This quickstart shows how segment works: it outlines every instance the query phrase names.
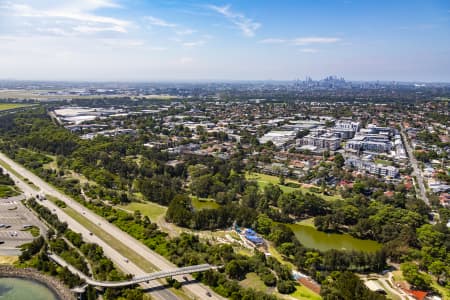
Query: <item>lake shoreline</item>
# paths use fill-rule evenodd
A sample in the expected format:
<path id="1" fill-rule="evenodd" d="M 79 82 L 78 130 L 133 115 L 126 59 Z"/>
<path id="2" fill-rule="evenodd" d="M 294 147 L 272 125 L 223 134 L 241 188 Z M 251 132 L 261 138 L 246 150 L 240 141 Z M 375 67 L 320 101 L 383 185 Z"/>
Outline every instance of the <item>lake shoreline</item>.
<path id="1" fill-rule="evenodd" d="M 48 288 L 58 299 L 64 299 L 75 300 L 74 296 L 68 288 L 56 279 L 40 272 L 35 269 L 29 268 L 20 269 L 9 265 L 0 265 L 0 277 L 4 277 L 25 279 L 33 281 L 42 284 Z"/>
<path id="2" fill-rule="evenodd" d="M 347 233 L 333 233 L 320 231 L 310 224 L 303 224 L 299 223 L 291 224 L 286 224 L 294 233 L 298 241 L 304 246 L 308 248 L 317 249 L 321 251 L 327 251 L 332 249 L 352 251 L 351 250 L 366 252 L 375 252 L 381 249 L 382 245 L 376 241 L 359 239 L 352 236 Z"/>

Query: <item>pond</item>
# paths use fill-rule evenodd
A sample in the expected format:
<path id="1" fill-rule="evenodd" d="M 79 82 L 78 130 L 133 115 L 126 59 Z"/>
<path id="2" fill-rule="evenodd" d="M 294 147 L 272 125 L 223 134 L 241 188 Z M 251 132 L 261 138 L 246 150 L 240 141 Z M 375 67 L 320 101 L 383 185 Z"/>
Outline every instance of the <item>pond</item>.
<path id="1" fill-rule="evenodd" d="M 300 243 L 306 247 L 313 248 L 323 251 L 332 249 L 343 250 L 355 250 L 360 251 L 373 252 L 380 249 L 382 245 L 372 240 L 363 240 L 355 238 L 347 234 L 325 233 L 318 230 L 311 226 L 296 224 L 287 224 L 293 231 Z"/>
<path id="2" fill-rule="evenodd" d="M 9 277 L 0 277 L 0 299 L 3 300 L 59 300 L 59 298 L 55 295 L 53 291 L 48 288 L 43 284 L 39 283 L 35 281 L 26 279 Z"/>

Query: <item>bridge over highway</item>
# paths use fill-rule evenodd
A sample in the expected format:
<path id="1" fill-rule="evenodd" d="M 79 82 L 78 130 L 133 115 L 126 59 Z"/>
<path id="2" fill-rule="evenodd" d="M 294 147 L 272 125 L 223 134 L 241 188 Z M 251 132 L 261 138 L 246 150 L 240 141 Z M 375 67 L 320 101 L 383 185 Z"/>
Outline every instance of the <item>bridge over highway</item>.
<path id="1" fill-rule="evenodd" d="M 69 264 L 64 260 L 60 257 L 52 253 L 48 253 L 48 257 L 52 260 L 58 264 L 63 267 L 67 267 L 72 273 L 78 275 L 82 279 L 89 285 L 99 287 L 122 287 L 131 285 L 135 285 L 141 283 L 163 278 L 194 273 L 199 272 L 216 269 L 220 268 L 220 266 L 213 266 L 208 264 L 204 264 L 185 267 L 151 273 L 124 281 L 98 281 L 91 278 Z"/>

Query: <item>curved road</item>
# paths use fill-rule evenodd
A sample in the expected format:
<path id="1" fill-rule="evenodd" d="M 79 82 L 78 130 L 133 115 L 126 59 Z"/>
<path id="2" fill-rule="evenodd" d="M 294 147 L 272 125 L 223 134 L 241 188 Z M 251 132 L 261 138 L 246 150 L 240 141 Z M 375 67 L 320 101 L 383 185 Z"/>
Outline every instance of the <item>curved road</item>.
<path id="1" fill-rule="evenodd" d="M 29 180 L 35 185 L 40 188 L 42 193 L 53 196 L 65 202 L 67 206 L 73 209 L 84 216 L 92 222 L 100 225 L 101 229 L 107 232 L 124 243 L 131 249 L 150 262 L 160 270 L 167 270 L 177 268 L 175 265 L 140 242 L 93 212 L 89 210 L 68 196 L 63 194 L 34 174 L 2 153 L 0 151 L 0 159 L 7 163 L 18 173 Z M 104 242 L 104 241 L 93 235 L 81 225 L 70 217 L 50 201 L 43 201 L 42 204 L 45 205 L 56 212 L 61 221 L 66 221 L 72 230 L 82 233 L 84 238 L 91 242 L 99 244 L 104 250 L 106 255 L 123 270 L 136 276 L 147 274 L 143 270 L 131 262 L 125 262 L 123 256 Z M 194 283 L 182 287 L 198 299 L 204 299 L 208 292 L 211 296 L 207 299 L 221 300 L 225 299 L 201 283 Z M 9 172 L 12 176 L 14 180 L 21 183 L 19 187 L 24 191 L 32 195 L 37 194 L 30 186 Z M 178 299 L 175 295 L 168 290 L 158 290 L 154 293 L 166 291 L 171 295 L 163 295 L 162 299 Z M 152 281 L 148 285 L 159 285 L 156 281 Z M 192 276 L 188 276 L 189 281 L 193 280 Z M 176 279 L 183 282 L 182 277 Z"/>

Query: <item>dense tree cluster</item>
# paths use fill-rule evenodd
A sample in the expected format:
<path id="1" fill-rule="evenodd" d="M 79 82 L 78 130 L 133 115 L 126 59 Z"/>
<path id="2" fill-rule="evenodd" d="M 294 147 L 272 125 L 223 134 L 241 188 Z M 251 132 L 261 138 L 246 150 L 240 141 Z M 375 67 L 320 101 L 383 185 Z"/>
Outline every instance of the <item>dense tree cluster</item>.
<path id="1" fill-rule="evenodd" d="M 357 276 L 350 272 L 334 272 L 325 280 L 322 286 L 321 293 L 324 300 L 352 300 L 356 299 L 365 300 L 382 300 L 387 298 L 385 296 L 371 291 L 361 282 Z"/>
<path id="2" fill-rule="evenodd" d="M 47 244 L 42 236 L 36 239 L 31 243 L 25 246 L 25 249 L 20 257 L 20 261 L 29 265 L 52 275 L 56 275 L 65 283 L 72 287 L 80 285 L 81 281 L 78 277 L 73 275 L 66 269 L 55 267 L 55 263 L 51 262 L 47 257 L 46 250 L 47 249 L 53 252 L 80 271 L 99 280 L 112 281 L 119 281 L 129 279 L 131 275 L 125 275 L 116 268 L 111 260 L 104 256 L 103 249 L 96 244 L 84 242 L 81 235 L 67 228 L 67 224 L 61 222 L 56 215 L 51 213 L 47 208 L 41 205 L 35 199 L 29 199 L 26 204 L 38 213 L 41 218 L 57 230 L 57 237 L 53 233 L 53 229 L 49 230 Z M 124 299 L 142 299 L 143 295 L 142 291 L 135 291 L 134 287 L 129 288 L 107 289 L 104 295 L 104 299 L 116 299 L 119 297 L 124 297 Z M 93 274 L 90 274 L 88 263 L 92 266 Z M 128 298 L 129 295 L 138 296 L 138 298 Z M 94 292 L 91 299 L 96 299 Z M 38 254 L 37 259 L 32 257 Z M 88 295 L 93 294 L 88 292 Z"/>
<path id="3" fill-rule="evenodd" d="M 160 130 L 161 121 L 150 118 L 137 119 L 134 115 L 122 121 L 140 130 L 137 136 L 99 137 L 87 142 L 54 124 L 42 109 L 0 117 L 0 149 L 98 214 L 180 266 L 206 262 L 224 265 L 222 272 L 208 272 L 198 277 L 223 295 L 236 298 L 245 296 L 249 299 L 272 299 L 241 288 L 236 282 L 243 279 L 248 272 L 255 272 L 267 286 L 276 286 L 280 292 L 288 293 L 295 289 L 294 282 L 284 275 L 287 271 L 275 260 L 256 257 L 247 258 L 236 254 L 228 247 L 210 245 L 191 235 L 170 239 L 149 218 L 138 213 L 132 214 L 114 208 L 111 204 L 126 203 L 137 199 L 153 201 L 168 207 L 166 220 L 181 226 L 198 230 L 212 230 L 230 227 L 235 221 L 241 226 L 253 228 L 273 243 L 286 259 L 299 269 L 331 287 L 327 293 L 346 282 L 352 287 L 351 293 L 338 299 L 350 299 L 350 294 L 370 297 L 349 274 L 335 272 L 353 271 L 358 272 L 382 271 L 388 258 L 396 262 L 417 261 L 418 272 L 408 264 L 406 280 L 429 283 L 422 275 L 424 270 L 438 277 L 445 286 L 448 276 L 449 231 L 442 221 L 433 226 L 427 224 L 430 209 L 403 185 L 387 184 L 370 177 L 357 177 L 352 186 L 331 191 L 333 195 L 339 192 L 342 197 L 327 202 L 318 194 L 331 192 L 326 183 L 330 178 L 354 180 L 351 174 L 342 170 L 345 159 L 339 154 L 320 164 L 305 175 L 304 180 L 316 180 L 318 186 L 315 191 L 307 192 L 298 190 L 289 193 L 281 191 L 287 186 L 299 188 L 282 175 L 280 185 L 268 184 L 263 187 L 245 177 L 245 172 L 254 169 L 258 162 L 270 162 L 274 145 L 260 145 L 254 134 L 242 132 L 242 143 L 249 142 L 249 151 L 238 145 L 236 153 L 228 160 L 186 154 L 178 156 L 142 146 L 146 140 L 158 133 L 176 134 L 185 138 L 181 143 L 188 143 L 192 132 L 183 126 Z M 284 224 L 314 216 L 317 230 L 348 233 L 358 238 L 375 240 L 384 244 L 383 250 L 371 253 L 332 250 L 324 252 L 306 248 L 299 243 L 291 229 Z M 81 238 L 67 230 L 67 225 L 55 221 L 48 210 L 37 208 L 41 215 L 89 259 L 101 261 L 101 250 L 92 245 L 80 244 Z M 206 198 L 220 205 L 217 209 L 194 209 L 191 197 Z M 96 276 L 112 272 L 111 266 L 106 260 L 93 268 Z M 43 167 L 56 157 L 58 171 Z M 73 172 L 80 174 L 90 181 L 83 184 L 72 176 Z M 210 137 L 201 127 L 196 130 L 206 142 Z M 424 161 L 434 158 L 435 153 L 425 152 Z M 168 164 L 172 159 L 180 159 L 176 165 Z M 268 128 L 260 128 L 258 134 L 264 134 Z M 246 156 L 245 151 L 258 154 Z M 422 139 L 434 139 L 424 134 Z M 226 140 L 227 136 L 219 136 L 220 140 Z M 328 299 L 335 299 L 332 291 Z M 150 134 L 142 129 L 152 129 Z M 385 191 L 393 192 L 386 196 Z"/>

